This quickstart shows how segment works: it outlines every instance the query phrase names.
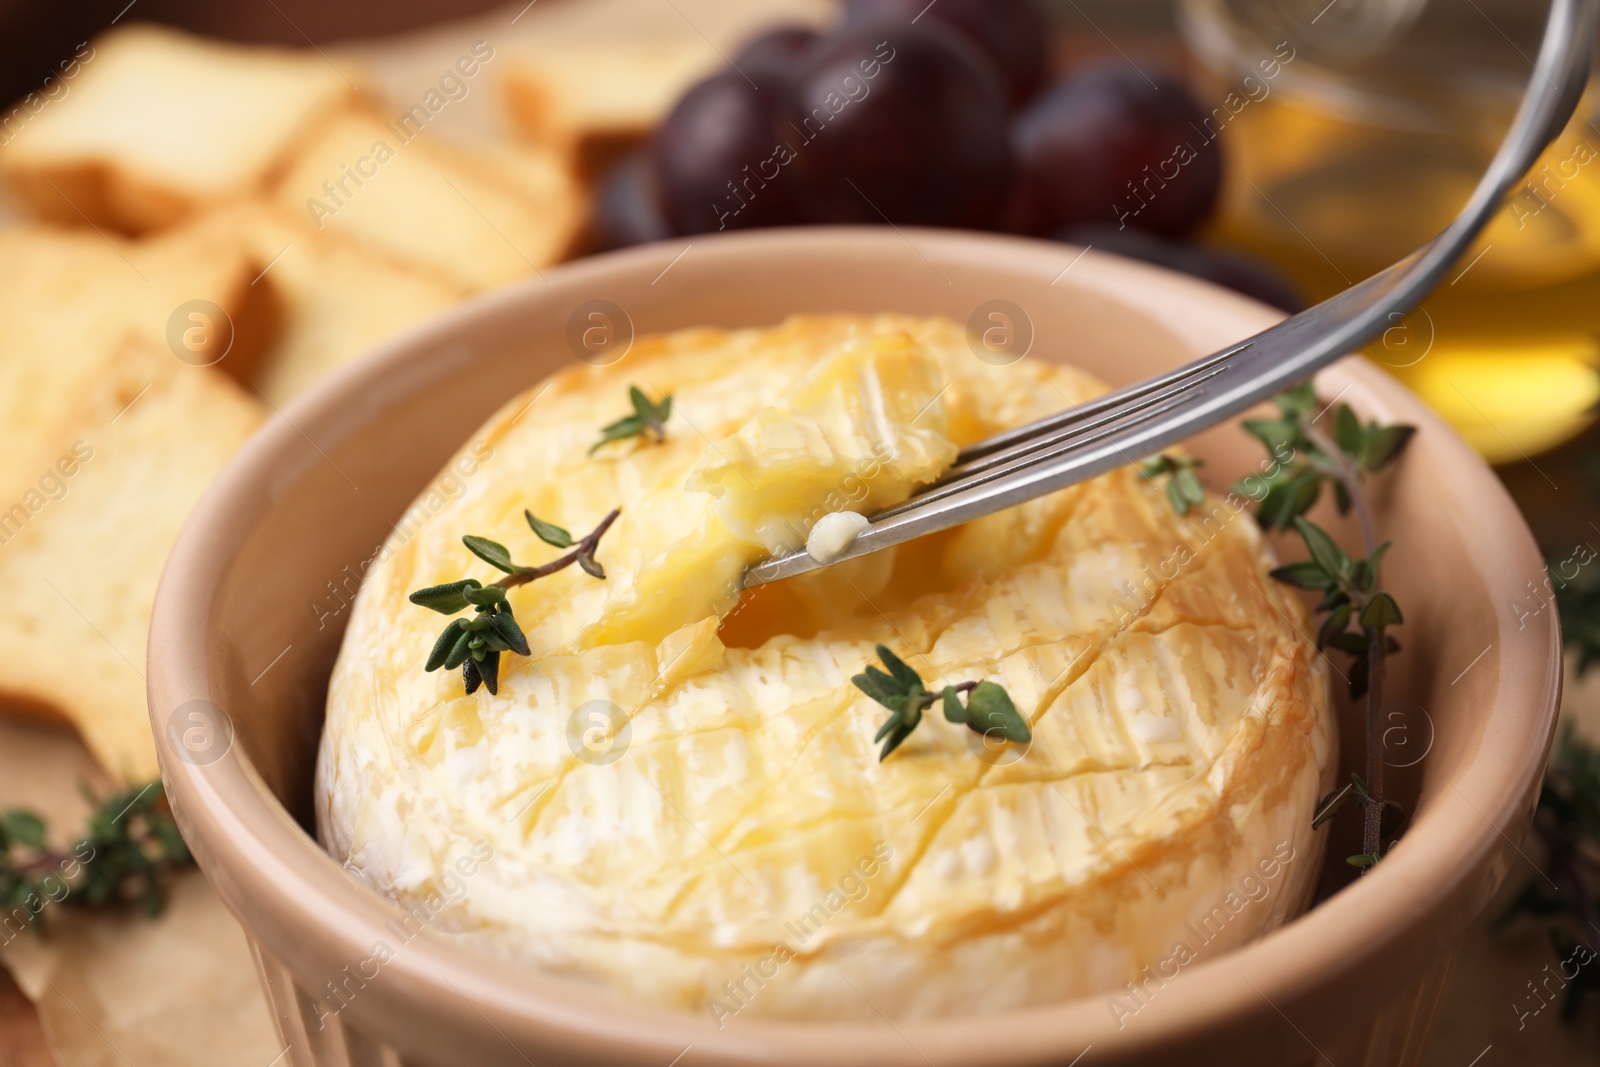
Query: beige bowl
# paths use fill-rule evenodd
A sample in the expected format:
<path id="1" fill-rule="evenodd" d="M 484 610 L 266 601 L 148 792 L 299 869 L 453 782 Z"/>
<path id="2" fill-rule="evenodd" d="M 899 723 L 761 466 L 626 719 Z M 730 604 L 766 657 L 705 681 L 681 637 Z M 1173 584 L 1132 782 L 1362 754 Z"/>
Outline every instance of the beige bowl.
<path id="1" fill-rule="evenodd" d="M 1103 995 L 989 1018 L 858 1025 L 733 1022 L 720 1031 L 708 1017 L 629 1005 L 465 949 L 346 876 L 308 834 L 312 774 L 328 678 L 362 566 L 453 451 L 503 400 L 577 356 L 609 360 L 625 348 L 629 325 L 640 334 L 696 325 L 769 325 L 794 312 L 901 312 L 967 319 L 988 300 L 1012 301 L 1032 324 L 1027 358 L 1069 360 L 1116 384 L 1128 383 L 1252 334 L 1277 317 L 1265 307 L 1189 278 L 1068 246 L 974 234 L 890 229 L 809 229 L 696 239 L 581 261 L 443 316 L 335 377 L 256 434 L 200 505 L 176 546 L 157 600 L 149 651 L 149 700 L 168 791 L 201 866 L 243 925 L 295 1065 L 747 1064 L 898 1067 L 1068 1064 L 1092 1046 L 1085 1064 L 1416 1064 L 1458 939 L 1521 857 L 1515 845 L 1530 817 L 1559 699 L 1559 638 L 1551 610 L 1528 617 L 1523 583 L 1541 578 L 1542 561 L 1516 510 L 1486 466 L 1416 399 L 1372 365 L 1350 359 L 1323 373 L 1318 385 L 1368 416 L 1415 423 L 1422 432 L 1378 493 L 1381 526 L 1397 541 L 1385 570 L 1407 614 L 1391 686 L 1388 758 L 1394 789 L 1417 813 L 1403 843 L 1375 871 L 1271 936 L 1148 985 L 1142 1008 L 1119 1023 Z M 1258 462 L 1260 447 L 1231 425 L 1193 441 L 1218 487 Z M 1361 749 L 1358 717 L 1343 707 L 1345 766 Z M 1337 859 L 1359 848 L 1335 840 L 1329 872 L 1348 871 Z M 608 335 L 592 301 L 610 301 L 612 335 Z"/>

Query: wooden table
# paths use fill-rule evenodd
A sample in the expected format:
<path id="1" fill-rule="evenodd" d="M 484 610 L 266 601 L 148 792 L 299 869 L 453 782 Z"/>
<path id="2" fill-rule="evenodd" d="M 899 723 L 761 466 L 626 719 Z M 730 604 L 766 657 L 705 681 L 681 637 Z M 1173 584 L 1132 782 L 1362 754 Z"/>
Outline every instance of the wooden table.
<path id="1" fill-rule="evenodd" d="M 54 1067 L 54 1062 L 35 1011 L 4 969 L 0 967 L 0 1067 Z"/>

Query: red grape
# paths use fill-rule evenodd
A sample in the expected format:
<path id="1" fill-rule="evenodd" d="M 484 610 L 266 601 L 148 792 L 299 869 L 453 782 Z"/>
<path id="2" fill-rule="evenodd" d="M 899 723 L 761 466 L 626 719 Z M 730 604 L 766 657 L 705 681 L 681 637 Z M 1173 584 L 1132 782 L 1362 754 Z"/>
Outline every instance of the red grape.
<path id="1" fill-rule="evenodd" d="M 1179 78 L 1153 70 L 1149 76 L 1121 62 L 1085 69 L 1054 86 L 1019 115 L 1012 132 L 1019 173 L 1014 199 L 1007 212 L 1007 228 L 1039 235 L 1071 225 L 1102 223 L 1138 228 L 1165 236 L 1183 236 L 1211 212 L 1221 186 L 1222 156 L 1204 122 L 1209 118 Z"/>
<path id="2" fill-rule="evenodd" d="M 759 35 L 751 40 L 733 57 L 732 65 L 764 91 L 772 89 L 782 90 L 803 61 L 815 47 L 821 36 L 816 30 L 802 26 L 780 26 Z"/>
<path id="3" fill-rule="evenodd" d="M 1019 106 L 1038 91 L 1046 75 L 1048 60 L 1049 24 L 1034 0 L 912 0 L 847 0 L 846 24 L 868 21 L 900 21 L 904 23 L 934 20 L 963 34 L 995 63 L 1013 106 Z"/>
<path id="4" fill-rule="evenodd" d="M 595 204 L 594 230 L 598 252 L 669 238 L 673 233 L 661 211 L 648 154 L 641 149 L 625 157 L 613 166 L 600 181 Z"/>
<path id="5" fill-rule="evenodd" d="M 761 92 L 739 72 L 730 70 L 703 80 L 688 91 L 657 130 L 650 146 L 654 175 L 664 215 L 676 233 L 685 234 L 782 224 L 793 220 L 793 207 L 774 156 L 780 139 L 774 128 L 774 111 L 782 95 L 774 87 Z"/>
<path id="6" fill-rule="evenodd" d="M 980 228 L 993 224 L 1005 202 L 1011 171 L 1004 94 L 991 66 L 962 37 L 936 24 L 911 26 L 879 22 L 848 26 L 821 44 L 798 73 L 777 127 L 793 154 L 783 165 L 797 202 L 810 220 L 842 223 L 892 223 Z"/>

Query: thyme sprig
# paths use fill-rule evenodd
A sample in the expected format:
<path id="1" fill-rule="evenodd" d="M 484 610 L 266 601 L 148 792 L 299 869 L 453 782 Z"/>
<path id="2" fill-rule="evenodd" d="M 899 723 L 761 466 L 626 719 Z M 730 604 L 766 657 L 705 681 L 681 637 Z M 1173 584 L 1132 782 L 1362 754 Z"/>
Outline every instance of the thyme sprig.
<path id="1" fill-rule="evenodd" d="M 1391 542 L 1381 542 L 1367 557 L 1354 560 L 1321 528 L 1299 515 L 1292 522 L 1312 555 L 1310 559 L 1281 566 L 1270 572 L 1274 579 L 1304 589 L 1324 592 L 1324 598 L 1315 610 L 1328 613 L 1317 633 L 1317 646 L 1321 651 L 1331 646 L 1353 657 L 1348 683 L 1351 699 L 1361 699 L 1371 685 L 1374 632 L 1383 639 L 1383 652 L 1399 651 L 1398 642 L 1386 633 L 1388 627 L 1403 622 L 1402 613 L 1392 594 L 1377 588 L 1379 565 Z"/>
<path id="2" fill-rule="evenodd" d="M 1162 453 L 1142 461 L 1138 468 L 1140 476 L 1146 480 L 1156 481 L 1164 477 L 1168 479 L 1166 485 L 1167 498 L 1179 516 L 1186 516 L 1191 508 L 1204 504 L 1204 489 L 1194 470 L 1204 465 L 1204 461 L 1198 458 L 1177 456 Z"/>
<path id="3" fill-rule="evenodd" d="M 632 414 L 623 417 L 602 428 L 600 439 L 589 449 L 590 455 L 610 442 L 641 435 L 650 437 L 658 444 L 667 436 L 665 424 L 671 415 L 673 399 L 669 393 L 656 402 L 651 402 L 644 392 L 635 385 L 630 385 L 629 396 L 634 409 Z"/>
<path id="4" fill-rule="evenodd" d="M 1232 492 L 1257 501 L 1257 518 L 1263 528 L 1297 532 L 1306 546 L 1310 558 L 1275 568 L 1273 579 L 1324 595 L 1315 610 L 1324 616 L 1315 638 L 1319 651 L 1331 647 L 1352 657 L 1348 687 L 1352 700 L 1366 698 L 1364 776 L 1352 773 L 1350 782 L 1322 798 L 1312 824 L 1319 826 L 1352 800 L 1363 809 L 1363 850 L 1346 861 L 1365 870 L 1374 866 L 1405 821 L 1404 808 L 1384 796 L 1381 708 L 1387 656 L 1401 648 L 1388 629 L 1404 622 L 1397 599 L 1381 587 L 1381 562 L 1391 543 L 1378 541 L 1375 517 L 1363 481 L 1399 458 L 1414 435 L 1414 426 L 1362 422 L 1348 404 L 1322 405 L 1309 381 L 1274 397 L 1280 417 L 1242 421 L 1243 428 L 1262 442 L 1275 460 L 1267 475 L 1241 480 Z M 1180 516 L 1203 501 L 1203 491 L 1194 473 L 1195 461 L 1162 454 L 1140 465 L 1145 478 L 1168 477 L 1168 499 Z M 1353 558 L 1325 530 L 1305 517 L 1327 485 L 1341 514 L 1355 512 L 1362 539 L 1363 553 Z M 1333 412 L 1332 434 L 1318 425 L 1323 415 Z"/>
<path id="5" fill-rule="evenodd" d="M 1363 811 L 1362 852 L 1346 861 L 1369 870 L 1383 855 L 1386 827 L 1396 830 L 1397 804 L 1385 798 L 1383 785 L 1382 704 L 1387 655 L 1400 650 L 1388 629 L 1404 622 L 1397 600 L 1381 587 L 1381 562 L 1390 542 L 1379 542 L 1375 517 L 1363 480 L 1397 460 L 1413 437 L 1414 427 L 1362 422 L 1348 404 L 1322 405 L 1309 381 L 1274 398 L 1281 416 L 1277 419 L 1245 420 L 1243 426 L 1275 456 L 1292 458 L 1275 464 L 1259 494 L 1257 518 L 1266 529 L 1294 530 L 1303 540 L 1311 558 L 1275 569 L 1271 576 L 1282 582 L 1325 594 L 1315 610 L 1326 615 L 1317 633 L 1318 648 L 1332 647 L 1352 657 L 1349 686 L 1352 699 L 1366 698 L 1364 776 L 1352 776 L 1352 791 L 1331 793 L 1318 808 L 1325 819 L 1347 799 L 1357 800 Z M 1354 512 L 1361 532 L 1363 555 L 1353 558 L 1324 530 L 1305 517 L 1327 484 L 1341 514 Z M 1330 436 L 1318 423 L 1331 409 L 1334 428 Z M 1235 491 L 1250 492 L 1242 483 Z"/>
<path id="6" fill-rule="evenodd" d="M 1317 502 L 1325 482 L 1330 484 L 1340 514 L 1355 510 L 1369 555 L 1378 540 L 1371 508 L 1359 498 L 1362 475 L 1382 470 L 1400 456 L 1416 431 L 1409 425 L 1363 424 L 1347 404 L 1333 405 L 1334 431 L 1330 437 L 1318 424 L 1327 410 L 1318 411 L 1320 403 L 1309 381 L 1273 398 L 1281 413 L 1278 419 L 1242 420 L 1242 427 L 1260 440 L 1274 456 L 1291 456 L 1288 462 L 1278 463 L 1264 479 L 1265 486 L 1252 492 L 1243 480 L 1234 486 L 1235 492 L 1259 498 L 1257 518 L 1266 529 L 1287 530 Z"/>
<path id="7" fill-rule="evenodd" d="M 15 925 L 23 921 L 35 929 L 43 929 L 43 909 L 51 902 L 98 907 L 137 900 L 151 917 L 164 907 L 166 881 L 171 872 L 193 863 L 158 781 L 100 797 L 84 790 L 93 808 L 83 835 L 66 849 L 50 848 L 45 820 L 27 809 L 9 809 L 0 814 L 0 927 L 7 938 Z"/>
<path id="8" fill-rule="evenodd" d="M 1554 584 L 1555 598 L 1560 618 L 1564 644 L 1577 653 L 1576 671 L 1581 674 L 1600 663 L 1600 578 L 1591 570 L 1575 581 L 1562 581 Z"/>
<path id="9" fill-rule="evenodd" d="M 438 637 L 425 664 L 425 671 L 462 668 L 465 692 L 470 695 L 482 685 L 497 695 L 500 658 L 505 651 L 528 656 L 530 648 L 506 596 L 506 590 L 552 574 L 574 564 L 598 580 L 606 577 L 604 569 L 594 556 L 599 542 L 620 514 L 620 508 L 613 509 L 590 533 L 576 541 L 567 529 L 539 519 L 525 508 L 524 515 L 531 530 L 546 544 L 573 550 L 555 560 L 534 567 L 515 564 L 506 545 L 481 536 L 465 535 L 462 543 L 480 559 L 506 574 L 490 586 L 470 578 L 420 589 L 410 595 L 411 602 L 446 615 L 455 615 L 470 606 L 477 610 L 471 618 L 453 619 Z"/>
<path id="10" fill-rule="evenodd" d="M 873 700 L 890 709 L 891 713 L 874 738 L 874 742 L 884 741 L 879 758 L 881 762 L 905 741 L 922 721 L 923 710 L 940 701 L 946 721 L 965 725 L 978 734 L 998 736 L 1015 743 L 1028 743 L 1032 732 L 1004 688 L 991 681 L 967 681 L 930 692 L 919 674 L 886 646 L 879 644 L 875 649 L 887 672 L 871 665 L 851 679 L 854 685 Z"/>

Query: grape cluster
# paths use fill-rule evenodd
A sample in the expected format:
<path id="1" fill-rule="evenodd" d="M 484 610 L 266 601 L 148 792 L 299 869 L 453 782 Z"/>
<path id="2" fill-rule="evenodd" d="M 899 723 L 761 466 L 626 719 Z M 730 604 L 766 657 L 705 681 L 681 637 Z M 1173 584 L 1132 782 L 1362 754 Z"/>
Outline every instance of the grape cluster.
<path id="1" fill-rule="evenodd" d="M 723 230 L 813 223 L 910 225 L 988 229 L 1070 240 L 1092 232 L 1097 245 L 1206 276 L 1284 306 L 1297 301 L 1278 279 L 1251 263 L 1182 243 L 1213 211 L 1224 167 L 1208 115 L 1179 76 L 1143 64 L 1087 65 L 1048 85 L 1050 26 L 1033 0 L 847 0 L 841 24 L 824 33 L 800 26 L 774 29 L 745 44 L 726 69 L 690 87 L 642 150 L 620 162 L 603 180 L 597 204 L 597 228 L 604 248 Z"/>

